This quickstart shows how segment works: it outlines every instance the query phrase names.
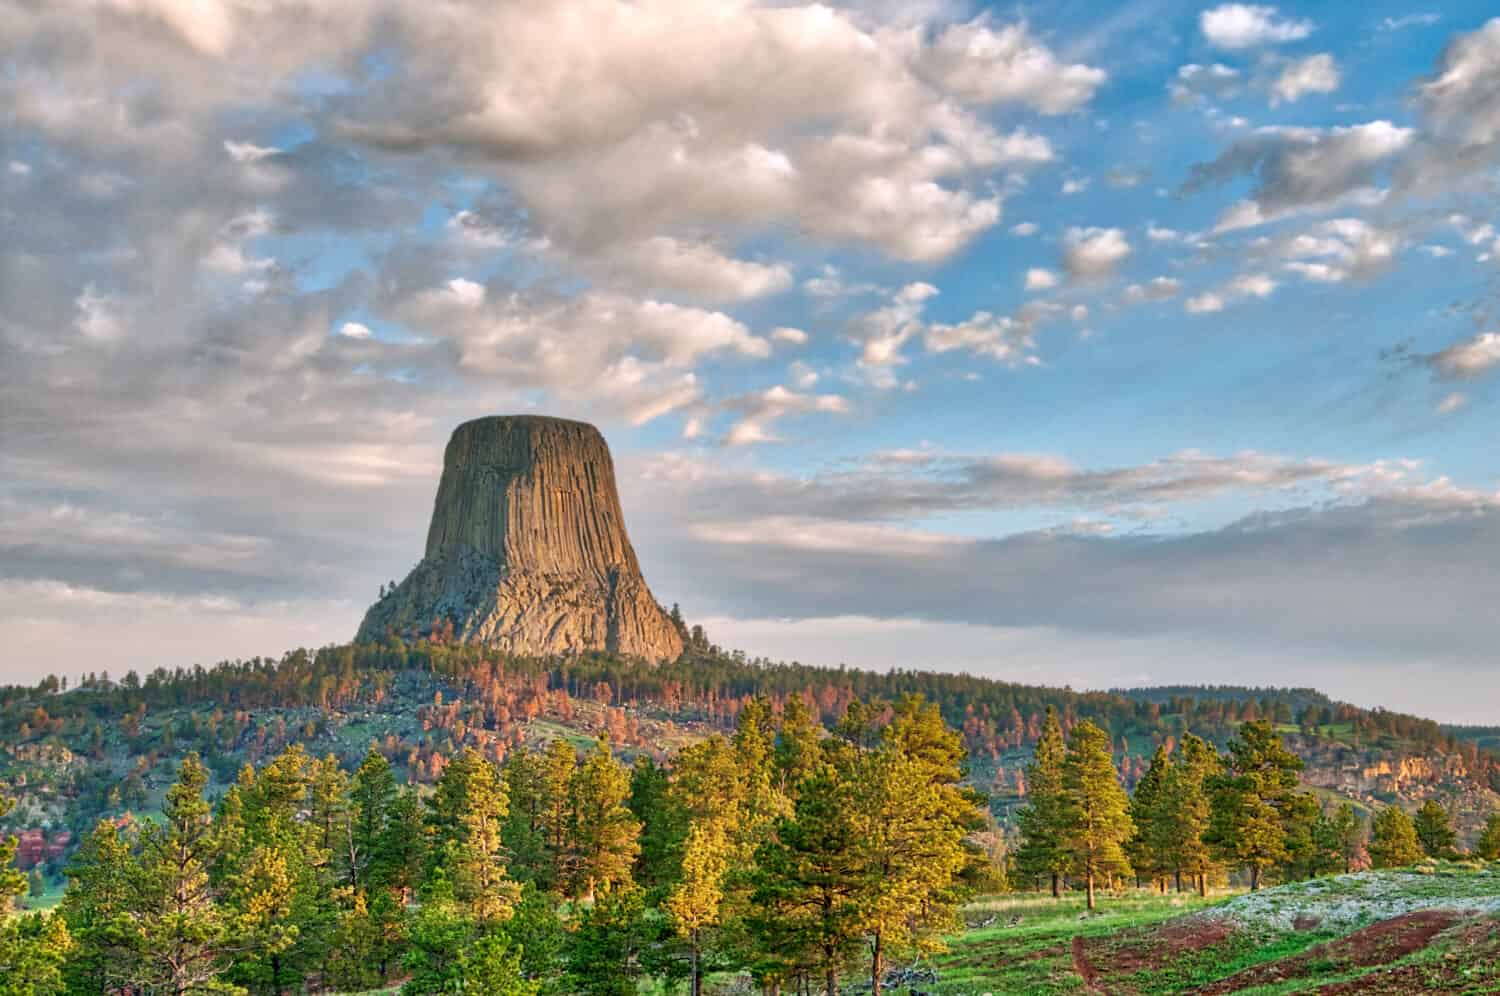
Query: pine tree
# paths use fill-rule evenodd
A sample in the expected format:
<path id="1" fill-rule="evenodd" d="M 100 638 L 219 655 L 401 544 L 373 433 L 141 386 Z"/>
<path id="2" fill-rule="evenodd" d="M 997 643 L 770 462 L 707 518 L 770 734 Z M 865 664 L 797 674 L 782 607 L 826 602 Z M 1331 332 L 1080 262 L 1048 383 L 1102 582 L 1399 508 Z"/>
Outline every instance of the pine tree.
<path id="1" fill-rule="evenodd" d="M 1376 815 L 1373 822 L 1369 850 L 1372 866 L 1378 869 L 1405 866 L 1418 861 L 1422 854 L 1415 827 L 1410 817 L 1397 806 L 1388 806 Z"/>
<path id="2" fill-rule="evenodd" d="M 1475 853 L 1480 858 L 1490 861 L 1500 859 L 1500 813 L 1491 813 L 1487 818 L 1484 828 L 1476 844 Z"/>
<path id="3" fill-rule="evenodd" d="M 16 915 L 12 910 L 13 902 L 27 890 L 27 877 L 13 867 L 17 846 L 17 837 L 8 834 L 0 842 L 0 991 L 17 996 L 50 996 L 64 989 L 63 967 L 71 958 L 75 946 L 64 918 L 60 916 L 47 917 L 40 914 Z M 10 812 L 15 803 L 10 798 L 0 798 L 0 818 Z"/>
<path id="4" fill-rule="evenodd" d="M 1154 846 L 1165 866 L 1173 874 L 1177 890 L 1183 891 L 1183 876 L 1187 875 L 1196 884 L 1200 895 L 1206 895 L 1207 877 L 1212 868 L 1212 859 L 1202 838 L 1210 823 L 1211 811 L 1205 788 L 1206 779 L 1220 770 L 1220 759 L 1211 746 L 1201 738 L 1188 733 L 1178 748 L 1177 759 L 1167 770 L 1151 820 L 1151 831 Z"/>
<path id="5" fill-rule="evenodd" d="M 1165 881 L 1165 877 L 1172 869 L 1167 852 L 1171 815 L 1163 805 L 1163 793 L 1173 765 L 1165 747 L 1158 746 L 1147 769 L 1137 783 L 1131 797 L 1129 812 L 1136 831 L 1125 846 L 1126 855 L 1138 880 L 1148 876 L 1154 881 Z M 1179 876 L 1178 889 L 1182 890 Z"/>
<path id="6" fill-rule="evenodd" d="M 641 956 L 651 938 L 641 889 L 628 881 L 618 888 L 602 893 L 596 902 L 586 908 L 580 916 L 569 951 L 567 977 L 567 991 L 585 996 L 635 996 L 642 971 Z"/>
<path id="7" fill-rule="evenodd" d="M 132 910 L 140 892 L 139 870 L 130 839 L 122 834 L 112 820 L 102 819 L 83 842 L 66 868 L 70 885 L 56 911 L 76 943 L 65 967 L 65 979 L 69 993 L 103 993 L 119 988 L 122 982 L 132 977 L 135 954 Z"/>
<path id="8" fill-rule="evenodd" d="M 1432 858 L 1451 859 L 1458 857 L 1457 836 L 1447 812 L 1436 800 L 1428 799 L 1419 809 L 1413 821 L 1418 841 L 1425 854 Z"/>
<path id="9" fill-rule="evenodd" d="M 571 789 L 578 766 L 578 755 L 572 744 L 563 739 L 556 739 L 550 744 L 544 756 L 541 773 L 543 802 L 541 826 L 552 867 L 549 874 L 536 880 L 545 888 L 561 889 L 566 881 L 567 850 L 573 815 Z"/>
<path id="10" fill-rule="evenodd" d="M 1286 749 L 1271 725 L 1267 721 L 1253 720 L 1242 723 L 1238 737 L 1230 743 L 1227 770 L 1206 780 L 1211 800 L 1211 821 L 1203 839 L 1226 861 L 1242 865 L 1250 871 L 1251 891 L 1258 890 L 1263 870 L 1288 860 L 1286 816 L 1291 809 L 1303 761 Z"/>
<path id="11" fill-rule="evenodd" d="M 641 754 L 636 759 L 631 776 L 631 788 L 628 807 L 642 827 L 639 839 L 640 850 L 633 873 L 635 880 L 647 891 L 648 897 L 656 897 L 671 884 L 686 834 L 686 816 L 669 798 L 670 777 L 667 770 L 659 766 L 647 755 Z"/>
<path id="12" fill-rule="evenodd" d="M 596 891 L 631 882 L 631 870 L 639 850 L 640 824 L 624 804 L 629 797 L 630 777 L 622 765 L 613 757 L 607 737 L 602 735 L 574 776 L 570 790 L 572 818 L 567 846 L 568 881 L 574 896 L 592 900 Z"/>
<path id="13" fill-rule="evenodd" d="M 1084 721 L 1075 726 L 1070 736 L 1063 767 L 1064 815 L 1060 846 L 1070 871 L 1084 879 L 1087 892 L 1087 908 L 1095 909 L 1095 887 L 1098 877 L 1117 874 L 1128 875 L 1131 869 L 1122 847 L 1135 831 L 1129 813 L 1129 800 L 1118 781 L 1111 757 L 1109 736 L 1092 722 Z"/>
<path id="14" fill-rule="evenodd" d="M 753 885 L 747 928 L 756 942 L 762 975 L 783 975 L 803 965 L 815 964 L 824 976 L 827 996 L 838 996 L 838 978 L 845 960 L 861 935 L 860 884 L 861 868 L 858 857 L 858 826 L 853 819 L 848 787 L 831 765 L 825 765 L 802 781 L 793 814 L 777 822 L 776 832 L 757 849 L 751 874 Z"/>
<path id="15" fill-rule="evenodd" d="M 1065 806 L 1062 779 L 1066 750 L 1060 725 L 1054 709 L 1049 706 L 1032 762 L 1026 767 L 1027 803 L 1016 815 L 1023 840 L 1016 857 L 1017 865 L 1028 875 L 1050 878 L 1053 898 L 1060 896 L 1060 876 L 1067 866 L 1062 847 Z"/>
<path id="16" fill-rule="evenodd" d="M 209 806 L 202 796 L 209 776 L 195 752 L 183 759 L 176 782 L 168 789 L 163 804 L 163 824 L 148 824 L 141 837 L 141 872 L 133 945 L 140 955 L 131 985 L 174 996 L 213 991 L 220 988 L 219 975 L 227 967 L 231 941 L 222 912 L 218 909 L 207 871 L 215 856 L 214 830 Z"/>
<path id="17" fill-rule="evenodd" d="M 1364 827 L 1363 822 L 1354 806 L 1348 802 L 1341 804 L 1333 819 L 1332 827 L 1343 869 L 1345 873 L 1351 872 L 1363 846 Z"/>
<path id="18" fill-rule="evenodd" d="M 467 748 L 444 769 L 429 804 L 429 831 L 433 844 L 433 859 L 442 865 L 451 884 L 456 903 L 484 929 L 507 917 L 519 894 L 518 884 L 506 877 L 501 831 L 508 809 L 508 797 L 497 767 L 472 748 Z"/>
<path id="19" fill-rule="evenodd" d="M 730 850 L 725 827 L 720 820 L 704 820 L 692 824 L 681 859 L 681 878 L 663 904 L 663 909 L 672 919 L 677 929 L 689 941 L 691 956 L 690 978 L 692 996 L 702 996 L 701 956 L 704 931 L 719 924 L 724 899 L 723 880 L 729 869 Z"/>
<path id="20" fill-rule="evenodd" d="M 380 866 L 380 845 L 390 819 L 397 792 L 395 781 L 389 762 L 372 746 L 351 780 L 349 794 L 352 809 L 345 858 L 349 883 L 356 887 L 368 887 L 373 883 L 388 880 L 387 870 Z"/>
<path id="21" fill-rule="evenodd" d="M 502 771 L 510 804 L 502 830 L 502 839 L 510 855 L 510 873 L 519 883 L 545 881 L 550 878 L 552 863 L 548 853 L 544 826 L 545 792 L 542 768 L 539 757 L 529 750 L 519 749 L 509 755 Z"/>
<path id="22" fill-rule="evenodd" d="M 941 936 L 958 928 L 957 908 L 963 892 L 958 877 L 968 858 L 962 842 L 969 829 L 983 824 L 972 795 L 961 788 L 963 750 L 961 738 L 944 724 L 938 709 L 915 696 L 900 701 L 877 749 L 856 758 L 848 774 L 856 822 L 862 891 L 859 899 L 863 929 L 871 956 L 871 975 L 873 996 L 880 996 L 887 952 L 894 950 L 937 950 Z"/>
<path id="23" fill-rule="evenodd" d="M 801 782 L 815 772 L 821 760 L 821 731 L 801 695 L 791 695 L 783 706 L 782 721 L 774 751 L 774 770 L 781 793 L 794 800 Z"/>

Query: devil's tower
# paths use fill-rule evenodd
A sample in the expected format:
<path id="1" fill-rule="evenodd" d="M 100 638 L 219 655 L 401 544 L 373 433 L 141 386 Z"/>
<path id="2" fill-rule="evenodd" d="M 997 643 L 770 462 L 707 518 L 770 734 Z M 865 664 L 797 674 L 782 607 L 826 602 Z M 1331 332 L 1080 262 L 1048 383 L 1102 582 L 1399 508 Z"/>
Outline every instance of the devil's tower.
<path id="1" fill-rule="evenodd" d="M 586 423 L 536 416 L 503 416 L 478 419 L 458 426 L 448 444 L 424 557 L 407 578 L 368 610 L 356 640 L 375 640 L 390 632 L 402 635 L 423 634 L 451 623 L 455 640 L 491 644 L 513 653 L 546 655 L 605 650 L 657 660 L 676 658 L 683 648 L 678 631 L 649 591 L 626 533 L 609 450 L 599 431 Z"/>

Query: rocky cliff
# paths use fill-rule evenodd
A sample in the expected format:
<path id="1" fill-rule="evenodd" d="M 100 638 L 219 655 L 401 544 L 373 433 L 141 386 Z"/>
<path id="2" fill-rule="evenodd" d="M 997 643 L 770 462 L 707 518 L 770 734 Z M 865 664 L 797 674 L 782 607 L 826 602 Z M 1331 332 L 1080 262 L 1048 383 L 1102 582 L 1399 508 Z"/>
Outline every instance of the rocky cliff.
<path id="1" fill-rule="evenodd" d="M 680 635 L 647 587 L 625 530 L 609 449 L 599 431 L 585 423 L 532 415 L 481 418 L 458 426 L 448 444 L 424 557 L 408 577 L 368 610 L 356 640 L 374 640 L 389 632 L 412 636 L 450 628 L 455 641 L 492 644 L 512 653 L 546 655 L 605 650 L 657 660 L 676 658 L 682 651 Z"/>

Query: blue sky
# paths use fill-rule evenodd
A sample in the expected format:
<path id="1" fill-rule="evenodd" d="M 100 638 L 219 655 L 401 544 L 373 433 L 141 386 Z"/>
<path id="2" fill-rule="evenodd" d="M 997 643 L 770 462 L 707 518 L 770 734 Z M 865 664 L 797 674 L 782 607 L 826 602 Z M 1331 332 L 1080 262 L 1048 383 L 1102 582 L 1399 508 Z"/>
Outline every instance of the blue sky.
<path id="1" fill-rule="evenodd" d="M 1151 3 L 760 5 L 743 0 L 567 0 L 551 5 L 403 0 L 65 0 L 43 6 L 0 0 L 0 639 L 4 677 L 190 663 L 347 639 L 378 583 L 403 575 L 419 555 L 443 441 L 454 424 L 480 414 L 533 410 L 594 420 L 612 441 L 635 543 L 657 595 L 748 652 L 824 663 L 961 668 L 1018 680 L 1087 686 L 1194 681 L 1315 685 L 1352 701 L 1494 723 L 1499 473 L 1492 440 L 1500 362 L 1496 185 L 1500 156 L 1500 22 L 1487 5 Z"/>

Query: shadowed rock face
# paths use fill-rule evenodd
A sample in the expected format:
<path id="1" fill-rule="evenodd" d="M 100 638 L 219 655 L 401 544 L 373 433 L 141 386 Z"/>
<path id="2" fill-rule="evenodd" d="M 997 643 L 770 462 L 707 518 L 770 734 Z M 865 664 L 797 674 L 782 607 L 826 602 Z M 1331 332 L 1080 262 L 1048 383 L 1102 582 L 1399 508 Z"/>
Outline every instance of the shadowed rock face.
<path id="1" fill-rule="evenodd" d="M 626 533 L 609 450 L 599 431 L 585 423 L 532 415 L 480 418 L 457 427 L 448 445 L 423 559 L 405 580 L 368 610 L 356 640 L 375 640 L 387 632 L 424 634 L 451 621 L 455 640 L 495 645 L 512 653 L 547 655 L 606 650 L 658 660 L 675 658 L 683 650 L 678 632 L 648 590 Z"/>

